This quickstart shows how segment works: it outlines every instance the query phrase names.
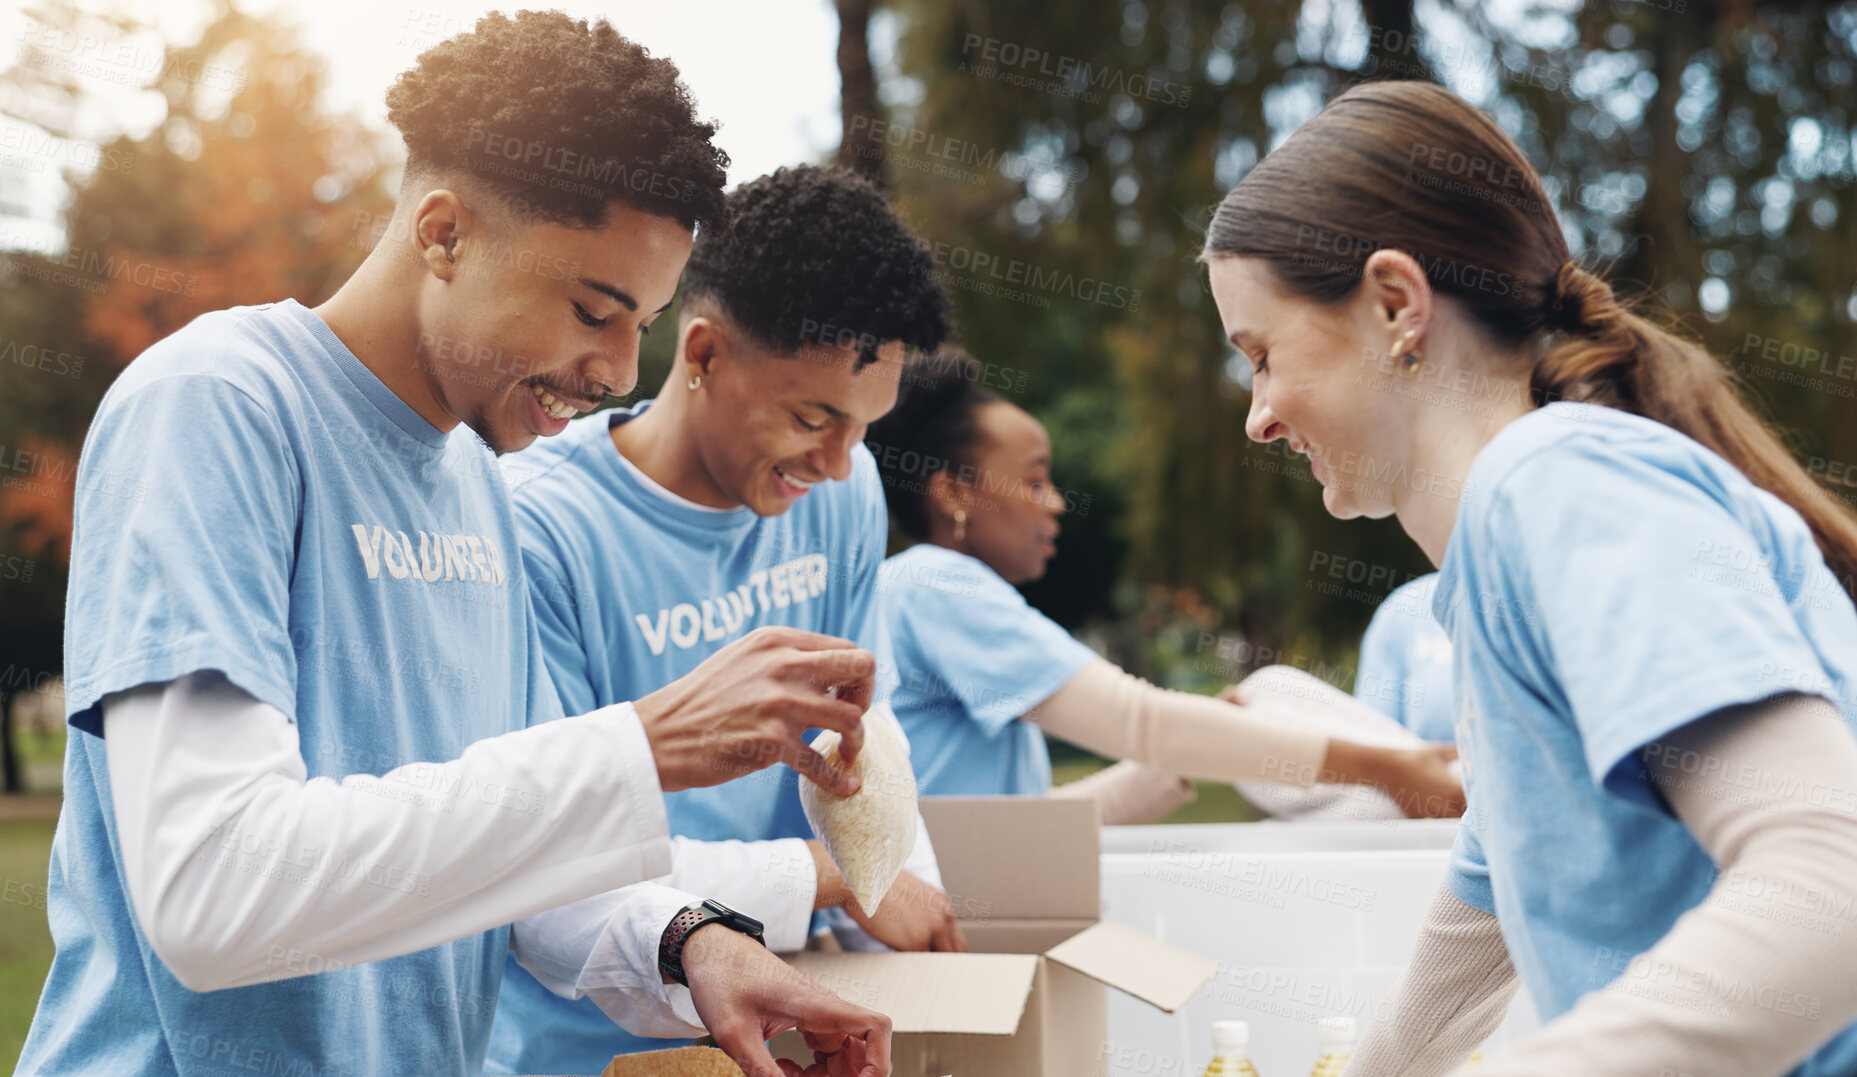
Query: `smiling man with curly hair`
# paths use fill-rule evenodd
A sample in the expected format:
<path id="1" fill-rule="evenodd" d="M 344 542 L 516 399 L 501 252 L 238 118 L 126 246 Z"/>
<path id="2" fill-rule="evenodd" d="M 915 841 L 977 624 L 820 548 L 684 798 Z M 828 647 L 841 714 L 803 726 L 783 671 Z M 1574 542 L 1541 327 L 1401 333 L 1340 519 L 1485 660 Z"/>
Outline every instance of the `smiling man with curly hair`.
<path id="1" fill-rule="evenodd" d="M 762 625 L 785 625 L 878 647 L 877 586 L 887 535 L 884 493 L 863 432 L 894 405 L 905 353 L 934 350 L 948 332 L 946 303 L 927 245 L 904 225 L 881 192 L 850 172 L 802 165 L 752 180 L 729 194 L 729 222 L 699 235 L 684 278 L 675 362 L 655 400 L 577 420 L 564 435 L 501 461 L 512 480 L 522 554 L 549 671 L 568 711 L 592 710 L 672 684 Z M 670 886 L 720 898 L 764 923 L 770 948 L 800 950 L 819 911 L 851 938 L 913 950 L 964 948 L 924 830 L 883 908 L 864 916 L 804 817 L 795 773 L 777 769 L 666 797 L 675 848 Z M 485 1072 L 497 1074 L 588 1074 L 650 1043 L 620 1032 L 594 1004 L 564 999 L 560 984 L 517 967 L 505 979 Z M 663 912 L 635 895 L 608 899 L 653 923 Z"/>
<path id="2" fill-rule="evenodd" d="M 803 745 L 808 727 L 836 728 L 858 742 L 876 660 L 847 642 L 788 627 L 748 634 L 663 690 L 565 717 L 543 662 L 508 494 L 492 450 L 517 450 L 635 383 L 639 335 L 670 304 L 697 228 L 723 228 L 725 162 L 672 67 L 600 23 L 529 11 L 495 16 L 423 55 L 388 94 L 409 155 L 398 207 L 379 244 L 337 295 L 312 311 L 291 300 L 207 314 L 139 356 L 110 389 L 90 429 L 80 465 L 67 621 L 68 776 L 46 903 L 57 951 L 20 1063 L 20 1074 L 479 1074 L 507 955 L 641 1031 L 693 1011 L 755 1077 L 777 1077 L 765 1035 L 797 1025 L 838 1054 L 833 1073 L 888 1074 L 888 1019 L 845 1003 L 769 954 L 749 919 L 651 883 L 656 919 L 580 920 L 548 913 L 669 872 L 672 855 L 662 793 L 722 782 L 748 760 L 788 762 L 843 795 L 857 784 Z"/>
<path id="3" fill-rule="evenodd" d="M 380 248 L 351 283 L 317 311 L 343 339 L 384 320 L 401 327 L 409 320 L 380 310 L 380 294 L 416 298 L 418 332 L 377 375 L 425 417 L 439 426 L 462 421 L 498 452 L 519 449 L 537 436 L 558 433 L 572 414 L 594 409 L 606 395 L 628 393 L 636 380 L 638 339 L 669 302 L 696 227 L 722 224 L 725 154 L 711 143 L 715 126 L 699 121 L 676 69 L 602 22 L 591 26 L 557 13 L 484 16 L 474 31 L 433 47 L 388 90 L 389 119 L 402 134 L 409 155 L 398 209 Z"/>

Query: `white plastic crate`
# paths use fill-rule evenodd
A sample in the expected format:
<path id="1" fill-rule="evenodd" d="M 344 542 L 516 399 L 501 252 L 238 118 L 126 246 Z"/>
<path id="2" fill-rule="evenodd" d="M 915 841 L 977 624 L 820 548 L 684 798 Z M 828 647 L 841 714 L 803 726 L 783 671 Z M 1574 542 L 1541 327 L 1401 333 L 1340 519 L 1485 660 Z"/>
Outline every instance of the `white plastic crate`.
<path id="1" fill-rule="evenodd" d="M 1172 1016 L 1120 997 L 1112 997 L 1100 1072 L 1107 1077 L 1196 1077 L 1211 1055 L 1210 1025 L 1214 1020 L 1243 1019 L 1252 1025 L 1252 1057 L 1263 1077 L 1292 1077 L 1309 1072 L 1318 1052 L 1318 1020 L 1337 1014 L 1353 1015 L 1363 1033 L 1407 961 L 1422 919 L 1445 873 L 1457 823 L 1444 820 L 1340 823 L 1265 823 L 1104 828 L 1102 864 L 1103 920 L 1123 923 L 1222 961 L 1221 971 L 1187 1006 Z M 1531 1002 L 1520 992 L 1492 1045 L 1526 1033 L 1537 1026 Z"/>

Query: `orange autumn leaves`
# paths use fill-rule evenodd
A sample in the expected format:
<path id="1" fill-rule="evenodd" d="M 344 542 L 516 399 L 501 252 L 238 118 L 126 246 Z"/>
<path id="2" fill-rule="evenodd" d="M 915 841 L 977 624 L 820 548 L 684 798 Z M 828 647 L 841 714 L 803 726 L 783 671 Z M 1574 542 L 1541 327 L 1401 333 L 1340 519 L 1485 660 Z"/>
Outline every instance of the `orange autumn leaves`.
<path id="1" fill-rule="evenodd" d="M 17 447 L 0 448 L 0 525 L 20 525 L 22 548 L 57 558 L 62 564 L 69 561 L 77 459 L 55 442 L 39 434 L 25 434 Z"/>
<path id="2" fill-rule="evenodd" d="M 106 149 L 121 167 L 101 168 L 80 182 L 66 218 L 67 246 L 51 267 L 78 292 L 79 323 L 72 331 L 99 360 L 82 383 L 74 379 L 68 392 L 90 396 L 148 347 L 207 311 L 292 298 L 313 306 L 332 293 L 359 263 L 373 237 L 366 225 L 392 206 L 381 181 L 392 155 L 384 136 L 321 110 L 321 60 L 298 51 L 286 30 L 235 12 L 207 30 L 203 42 L 170 50 L 201 62 L 169 67 L 216 72 L 215 79 L 157 85 L 169 103 L 165 120 L 142 138 L 122 138 Z M 12 446 L 0 447 L 0 527 L 16 527 L 21 549 L 68 564 L 78 455 L 94 403 L 74 399 L 62 420 L 48 417 Z"/>

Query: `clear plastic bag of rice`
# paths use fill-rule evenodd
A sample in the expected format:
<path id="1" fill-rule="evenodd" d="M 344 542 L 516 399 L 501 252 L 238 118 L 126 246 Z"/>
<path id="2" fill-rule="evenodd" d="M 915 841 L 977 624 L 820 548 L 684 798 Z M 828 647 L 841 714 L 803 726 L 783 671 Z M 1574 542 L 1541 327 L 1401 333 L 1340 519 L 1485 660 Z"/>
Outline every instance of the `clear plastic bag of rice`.
<path id="1" fill-rule="evenodd" d="M 860 779 L 860 790 L 848 797 L 838 797 L 806 779 L 799 782 L 803 811 L 866 916 L 873 916 L 913 850 L 917 834 L 917 793 L 905 735 L 887 703 L 877 703 L 863 715 L 864 745 L 848 769 Z M 840 733 L 824 730 L 810 745 L 834 765 L 844 765 L 838 751 Z"/>

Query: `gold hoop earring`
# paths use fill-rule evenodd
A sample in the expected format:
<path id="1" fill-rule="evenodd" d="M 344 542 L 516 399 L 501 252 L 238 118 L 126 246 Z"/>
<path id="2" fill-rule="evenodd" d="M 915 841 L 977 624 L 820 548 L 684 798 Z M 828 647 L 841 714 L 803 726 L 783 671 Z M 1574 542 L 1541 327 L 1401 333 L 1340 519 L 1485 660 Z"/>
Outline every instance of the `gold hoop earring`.
<path id="1" fill-rule="evenodd" d="M 1389 359 L 1399 366 L 1401 373 L 1408 375 L 1414 374 L 1423 360 L 1416 347 L 1417 330 L 1408 330 L 1395 342 L 1389 354 Z"/>
<path id="2" fill-rule="evenodd" d="M 700 387 L 702 380 L 702 376 L 698 375 L 690 378 L 687 383 L 688 390 L 695 391 Z"/>
<path id="3" fill-rule="evenodd" d="M 958 509 L 954 512 L 955 529 L 953 537 L 956 543 L 964 542 L 966 535 L 966 531 L 968 516 L 964 510 Z"/>

